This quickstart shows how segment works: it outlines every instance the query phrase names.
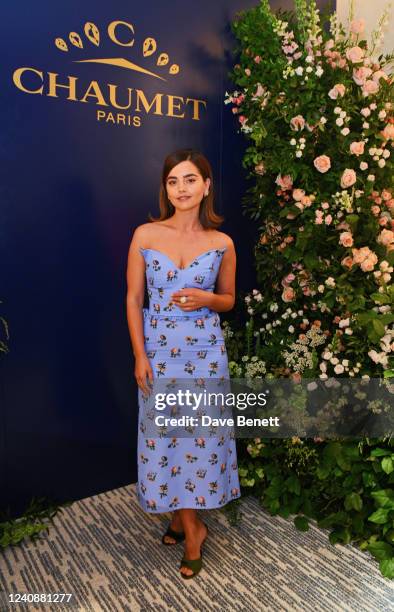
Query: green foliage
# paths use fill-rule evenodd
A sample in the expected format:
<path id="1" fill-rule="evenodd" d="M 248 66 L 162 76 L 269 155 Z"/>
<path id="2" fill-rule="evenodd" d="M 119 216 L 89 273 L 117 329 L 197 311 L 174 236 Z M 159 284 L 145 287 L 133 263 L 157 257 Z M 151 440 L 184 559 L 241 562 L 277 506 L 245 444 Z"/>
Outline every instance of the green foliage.
<path id="1" fill-rule="evenodd" d="M 71 502 L 66 502 L 61 505 L 49 501 L 42 498 L 33 498 L 23 515 L 15 519 L 11 519 L 8 512 L 2 511 L 0 519 L 0 548 L 5 548 L 11 545 L 16 545 L 29 536 L 34 542 L 41 532 L 48 529 L 51 522 L 58 511 L 61 511 L 61 506 L 65 507 L 71 505 Z"/>

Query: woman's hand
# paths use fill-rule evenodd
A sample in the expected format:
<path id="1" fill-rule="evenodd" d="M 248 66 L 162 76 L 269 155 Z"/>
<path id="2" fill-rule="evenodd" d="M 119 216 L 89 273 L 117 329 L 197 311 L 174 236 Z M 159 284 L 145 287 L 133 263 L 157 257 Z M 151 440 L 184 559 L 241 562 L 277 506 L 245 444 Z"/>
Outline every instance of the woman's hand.
<path id="1" fill-rule="evenodd" d="M 135 368 L 134 372 L 135 376 L 138 386 L 142 391 L 144 395 L 148 396 L 150 394 L 150 390 L 146 382 L 148 377 L 149 384 L 153 386 L 153 372 L 148 358 L 145 354 L 135 358 Z"/>
<path id="2" fill-rule="evenodd" d="M 212 292 L 196 288 L 185 288 L 175 292 L 170 296 L 174 304 L 180 308 L 181 310 L 186 312 L 196 310 L 197 308 L 209 306 L 211 302 L 212 296 Z M 180 302 L 182 296 L 186 296 L 187 300 L 185 303 Z"/>

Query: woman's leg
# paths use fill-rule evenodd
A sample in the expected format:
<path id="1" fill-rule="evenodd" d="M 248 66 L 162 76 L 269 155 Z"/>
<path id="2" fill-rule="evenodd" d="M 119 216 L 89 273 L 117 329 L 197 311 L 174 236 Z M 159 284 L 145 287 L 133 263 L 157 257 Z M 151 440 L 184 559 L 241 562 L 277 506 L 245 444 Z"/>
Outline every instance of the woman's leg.
<path id="1" fill-rule="evenodd" d="M 179 509 L 179 514 L 183 525 L 183 529 L 185 533 L 185 559 L 190 560 L 198 559 L 200 556 L 200 551 L 201 545 L 207 534 L 207 529 L 205 525 L 198 516 L 196 509 Z M 184 574 L 189 575 L 193 574 L 192 570 L 186 567 L 181 567 L 180 571 Z"/>
<path id="2" fill-rule="evenodd" d="M 181 518 L 179 514 L 179 510 L 175 510 L 175 511 L 171 513 L 171 521 L 170 525 L 171 529 L 172 529 L 177 532 L 183 532 L 183 526 Z M 177 543 L 173 537 L 167 535 L 164 537 L 164 541 L 169 544 L 175 544 Z"/>

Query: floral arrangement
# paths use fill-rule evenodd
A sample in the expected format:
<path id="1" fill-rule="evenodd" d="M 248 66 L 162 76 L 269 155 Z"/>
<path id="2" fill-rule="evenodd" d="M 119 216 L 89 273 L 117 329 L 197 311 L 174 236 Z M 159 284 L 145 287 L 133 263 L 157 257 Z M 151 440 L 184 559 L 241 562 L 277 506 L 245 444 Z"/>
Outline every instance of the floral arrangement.
<path id="1" fill-rule="evenodd" d="M 394 56 L 377 56 L 389 10 L 383 14 L 370 46 L 361 38 L 365 25 L 364 20 L 351 20 L 348 33 L 333 14 L 330 18 L 328 32 L 323 29 L 315 1 L 295 0 L 296 12 L 285 21 L 272 13 L 267 0 L 261 0 L 259 7 L 240 14 L 232 29 L 240 42 L 239 60 L 231 74 L 238 90 L 226 94 L 225 104 L 230 104 L 244 134 L 250 142 L 243 159 L 253 183 L 244 200 L 251 218 L 260 222 L 260 239 L 256 247 L 257 276 L 264 293 L 256 289 L 245 298 L 255 343 L 250 352 L 264 362 L 267 372 L 280 376 L 327 378 L 331 376 L 390 377 L 394 375 L 394 286 L 392 280 L 394 255 L 393 139 L 394 131 L 393 77 L 388 68 Z"/>
<path id="2" fill-rule="evenodd" d="M 319 377 L 327 386 L 331 377 L 378 378 L 391 389 L 394 373 L 394 282 L 394 200 L 393 167 L 394 116 L 392 56 L 379 53 L 390 7 L 383 14 L 369 44 L 363 37 L 365 21 L 354 19 L 351 5 L 348 29 L 339 23 L 335 13 L 322 20 L 314 0 L 295 0 L 295 12 L 272 12 L 267 0 L 261 0 L 258 6 L 238 14 L 232 29 L 238 41 L 237 62 L 231 74 L 236 90 L 224 97 L 248 143 L 243 162 L 251 182 L 244 201 L 247 215 L 258 225 L 259 237 L 255 252 L 258 287 L 244 297 L 246 326 L 223 323 L 231 377 L 248 379 L 290 377 L 296 382 Z M 308 530 L 308 518 L 331 530 L 330 542 L 354 542 L 374 555 L 384 576 L 394 579 L 394 439 L 353 441 L 292 438 L 287 440 L 257 438 L 238 441 L 240 482 L 244 492 L 256 494 L 267 511 L 286 517 L 294 513 L 297 529 Z"/>

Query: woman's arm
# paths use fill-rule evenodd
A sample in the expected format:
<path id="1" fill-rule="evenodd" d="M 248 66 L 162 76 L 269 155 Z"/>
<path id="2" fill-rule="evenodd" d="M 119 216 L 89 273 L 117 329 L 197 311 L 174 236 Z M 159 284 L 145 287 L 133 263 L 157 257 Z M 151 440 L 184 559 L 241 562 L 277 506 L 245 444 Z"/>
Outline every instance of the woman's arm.
<path id="1" fill-rule="evenodd" d="M 216 312 L 224 312 L 232 309 L 235 302 L 235 288 L 236 258 L 235 249 L 232 240 L 228 238 L 227 248 L 223 256 L 217 279 L 214 293 L 196 288 L 185 288 L 177 291 L 172 294 L 172 299 L 175 304 L 185 312 L 191 311 L 201 307 L 207 307 Z M 180 299 L 184 294 L 189 298 L 185 304 L 180 303 Z"/>
<path id="2" fill-rule="evenodd" d="M 139 250 L 141 239 L 141 228 L 137 228 L 134 233 L 130 246 L 128 255 L 127 274 L 127 289 L 126 304 L 128 325 L 133 351 L 135 358 L 135 375 L 137 383 L 144 393 L 149 393 L 148 388 L 146 385 L 146 377 L 153 383 L 153 373 L 145 350 L 143 322 L 142 310 L 143 306 L 145 285 L 145 264 L 144 259 Z"/>

